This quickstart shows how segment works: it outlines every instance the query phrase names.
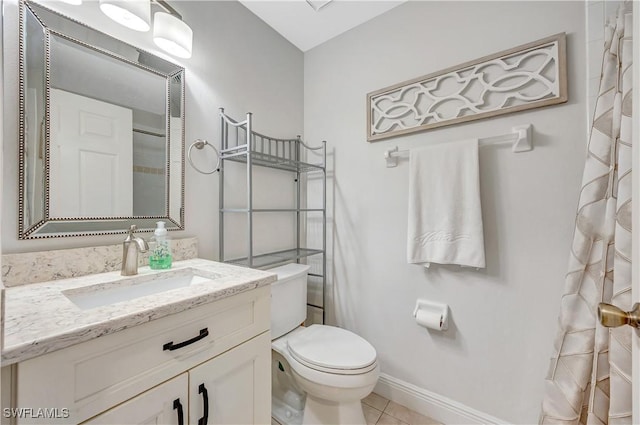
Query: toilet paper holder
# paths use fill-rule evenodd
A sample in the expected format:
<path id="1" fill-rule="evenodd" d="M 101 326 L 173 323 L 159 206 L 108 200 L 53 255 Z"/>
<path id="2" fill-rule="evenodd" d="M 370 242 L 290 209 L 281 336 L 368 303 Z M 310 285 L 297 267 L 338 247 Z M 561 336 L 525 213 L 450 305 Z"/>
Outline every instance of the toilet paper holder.
<path id="1" fill-rule="evenodd" d="M 418 325 L 431 329 L 442 331 L 448 330 L 449 309 L 447 304 L 422 299 L 418 299 L 412 316 L 414 316 Z"/>

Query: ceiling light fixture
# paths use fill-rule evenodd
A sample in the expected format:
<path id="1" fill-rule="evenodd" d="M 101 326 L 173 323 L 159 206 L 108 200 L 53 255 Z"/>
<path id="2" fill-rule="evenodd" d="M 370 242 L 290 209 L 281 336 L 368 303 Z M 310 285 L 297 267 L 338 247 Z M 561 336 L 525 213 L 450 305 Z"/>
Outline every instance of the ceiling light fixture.
<path id="1" fill-rule="evenodd" d="M 100 9 L 113 20 L 133 30 L 144 32 L 149 31 L 151 20 L 151 2 L 164 10 L 154 14 L 153 29 L 153 40 L 158 47 L 175 56 L 182 58 L 190 58 L 192 53 L 193 31 L 182 19 L 181 15 L 164 0 L 99 0 Z M 76 2 L 80 4 L 83 0 L 61 0 L 69 2 Z"/>
<path id="2" fill-rule="evenodd" d="M 163 0 L 154 0 L 154 2 L 163 8 L 167 12 L 155 12 L 154 17 L 153 38 L 156 45 L 172 55 L 182 58 L 190 58 L 192 53 L 192 46 L 193 34 L 192 30 L 187 24 L 183 22 L 181 16 Z"/>
<path id="3" fill-rule="evenodd" d="M 150 0 L 100 0 L 99 2 L 101 11 L 115 21 L 131 29 L 142 32 L 150 31 Z"/>

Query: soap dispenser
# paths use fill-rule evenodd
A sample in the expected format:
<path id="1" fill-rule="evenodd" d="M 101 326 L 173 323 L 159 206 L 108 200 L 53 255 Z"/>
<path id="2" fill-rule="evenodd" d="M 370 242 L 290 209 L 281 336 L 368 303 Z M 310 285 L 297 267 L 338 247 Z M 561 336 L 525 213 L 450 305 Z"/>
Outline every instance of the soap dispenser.
<path id="1" fill-rule="evenodd" d="M 150 268 L 155 270 L 171 268 L 172 262 L 170 239 L 167 234 L 164 221 L 158 221 L 154 234 L 150 241 L 150 248 L 149 264 Z"/>

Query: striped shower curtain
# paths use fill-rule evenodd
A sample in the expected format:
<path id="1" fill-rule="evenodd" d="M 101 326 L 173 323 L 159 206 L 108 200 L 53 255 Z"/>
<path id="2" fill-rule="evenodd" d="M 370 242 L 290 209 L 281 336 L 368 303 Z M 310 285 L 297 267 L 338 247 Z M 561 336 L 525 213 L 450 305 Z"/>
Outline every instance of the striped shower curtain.
<path id="1" fill-rule="evenodd" d="M 546 379 L 540 424 L 630 424 L 632 407 L 631 388 L 631 328 L 627 326 L 611 329 L 602 327 L 597 321 L 596 313 L 599 302 L 611 303 L 625 310 L 631 310 L 631 174 L 632 28 L 631 1 L 620 8 L 616 20 L 607 26 L 601 80 L 582 183 L 564 295 L 562 296 L 558 330 L 554 344 L 555 349 Z"/>

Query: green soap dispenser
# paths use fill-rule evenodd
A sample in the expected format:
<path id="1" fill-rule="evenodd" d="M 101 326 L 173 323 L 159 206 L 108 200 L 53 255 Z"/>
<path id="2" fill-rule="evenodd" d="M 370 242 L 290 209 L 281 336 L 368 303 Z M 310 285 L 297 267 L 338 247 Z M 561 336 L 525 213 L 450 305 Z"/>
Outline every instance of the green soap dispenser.
<path id="1" fill-rule="evenodd" d="M 164 221 L 157 221 L 157 227 L 154 232 L 154 236 L 150 239 L 150 248 L 149 265 L 151 269 L 158 270 L 171 268 L 172 262 L 170 239 L 167 234 Z"/>

